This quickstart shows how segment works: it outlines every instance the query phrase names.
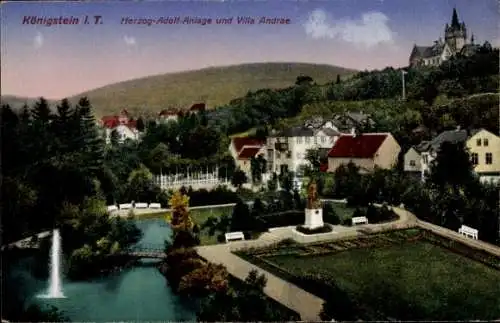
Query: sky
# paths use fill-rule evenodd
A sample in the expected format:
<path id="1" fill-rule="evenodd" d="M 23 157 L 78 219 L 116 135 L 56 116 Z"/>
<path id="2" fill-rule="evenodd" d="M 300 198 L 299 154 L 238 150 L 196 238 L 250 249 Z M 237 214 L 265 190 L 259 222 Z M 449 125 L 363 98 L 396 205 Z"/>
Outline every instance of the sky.
<path id="1" fill-rule="evenodd" d="M 251 1 L 164 1 L 22 2 L 2 2 L 1 7 L 1 94 L 58 99 L 117 82 L 151 75 L 217 66 L 259 62 L 299 62 L 327 64 L 362 70 L 380 69 L 389 66 L 397 67 L 406 66 L 413 44 L 430 45 L 440 37 L 444 37 L 444 25 L 451 22 L 452 9 L 456 6 L 460 21 L 464 21 L 477 42 L 489 41 L 498 47 L 500 38 L 498 34 L 499 11 L 497 0 L 357 0 L 289 1 L 285 0 Z M 30 24 L 31 16 L 42 18 L 74 17 L 79 19 L 79 24 Z M 167 17 L 199 17 L 212 19 L 212 24 L 163 24 Z M 259 24 L 259 17 L 290 19 L 290 24 Z M 127 17 L 155 21 L 150 25 L 120 23 Z M 256 24 L 237 24 L 236 17 L 254 17 Z M 233 24 L 216 24 L 216 18 L 233 18 Z M 94 16 L 102 16 L 96 25 Z"/>

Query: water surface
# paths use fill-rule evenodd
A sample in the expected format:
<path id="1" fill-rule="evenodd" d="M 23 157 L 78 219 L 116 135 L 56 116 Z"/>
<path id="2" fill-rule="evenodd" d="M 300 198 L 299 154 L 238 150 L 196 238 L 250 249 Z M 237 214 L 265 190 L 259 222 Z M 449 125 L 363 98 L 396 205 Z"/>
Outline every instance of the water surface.
<path id="1" fill-rule="evenodd" d="M 36 280 L 32 277 L 25 277 L 31 280 L 31 284 L 35 287 L 36 291 L 32 296 L 32 303 L 54 305 L 64 312 L 73 321 L 91 321 L 95 322 L 112 321 L 182 321 L 195 319 L 195 310 L 188 304 L 173 294 L 166 280 L 154 265 L 155 260 L 143 260 L 142 265 L 123 270 L 106 277 L 98 278 L 82 282 L 74 282 L 63 279 L 63 291 L 66 297 L 65 299 L 41 299 L 34 297 L 45 292 L 48 285 L 47 281 Z M 152 219 L 137 220 L 137 224 L 144 234 L 138 245 L 163 245 L 164 240 L 170 237 L 171 231 L 163 219 Z M 25 272 L 29 269 L 24 267 Z"/>

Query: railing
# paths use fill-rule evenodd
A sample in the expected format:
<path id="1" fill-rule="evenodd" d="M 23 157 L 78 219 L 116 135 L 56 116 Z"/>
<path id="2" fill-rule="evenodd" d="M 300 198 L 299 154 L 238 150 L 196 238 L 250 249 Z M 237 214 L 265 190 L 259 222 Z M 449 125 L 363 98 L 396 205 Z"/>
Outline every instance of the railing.
<path id="1" fill-rule="evenodd" d="M 144 252 L 163 253 L 164 251 L 164 245 L 146 243 L 144 244 L 139 243 L 139 244 L 130 247 L 125 251 L 128 253 L 140 253 Z"/>
<path id="2" fill-rule="evenodd" d="M 186 186 L 203 185 L 230 185 L 230 180 L 226 178 L 222 179 L 218 177 L 217 173 L 207 174 L 194 174 L 186 176 L 172 175 L 155 175 L 154 180 L 155 184 L 159 185 L 162 189 L 169 188 Z"/>

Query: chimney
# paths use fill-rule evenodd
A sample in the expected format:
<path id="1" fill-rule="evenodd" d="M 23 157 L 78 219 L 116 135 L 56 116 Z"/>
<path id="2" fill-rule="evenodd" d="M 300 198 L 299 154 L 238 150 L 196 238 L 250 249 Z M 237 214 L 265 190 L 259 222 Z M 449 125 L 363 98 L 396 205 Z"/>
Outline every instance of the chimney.
<path id="1" fill-rule="evenodd" d="M 356 128 L 352 127 L 354 128 L 351 128 L 351 135 L 354 137 L 356 137 L 357 131 L 356 133 Z"/>

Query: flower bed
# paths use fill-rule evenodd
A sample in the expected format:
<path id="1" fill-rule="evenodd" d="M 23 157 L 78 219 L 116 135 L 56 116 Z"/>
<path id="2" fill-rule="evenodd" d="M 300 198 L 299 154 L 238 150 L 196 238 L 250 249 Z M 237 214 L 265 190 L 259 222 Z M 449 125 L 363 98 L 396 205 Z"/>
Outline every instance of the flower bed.
<path id="1" fill-rule="evenodd" d="M 247 260 L 324 299 L 330 299 L 334 293 L 333 287 L 340 288 L 346 298 L 358 303 L 359 307 L 355 312 L 364 320 L 385 320 L 389 317 L 396 319 L 407 320 L 413 318 L 421 320 L 441 320 L 447 317 L 454 320 L 466 319 L 472 317 L 486 319 L 496 318 L 500 313 L 493 301 L 500 299 L 500 291 L 493 286 L 500 284 L 499 277 L 492 268 L 498 268 L 500 262 L 498 258 L 471 248 L 461 243 L 444 238 L 423 230 L 410 229 L 406 232 L 391 232 L 387 234 L 389 239 L 380 234 L 355 239 L 302 246 L 299 257 L 268 253 L 266 256 L 244 255 Z M 461 296 L 465 293 L 473 294 L 479 299 L 475 302 L 463 301 Z M 442 306 L 442 297 L 451 297 L 454 301 Z M 337 249 L 349 247 L 353 249 L 343 252 Z M 288 252 L 293 249 L 299 252 L 299 248 L 289 246 Z M 367 265 L 359 266 L 360 260 Z M 475 276 L 473 280 L 466 277 Z M 488 264 L 487 268 L 482 263 Z"/>

